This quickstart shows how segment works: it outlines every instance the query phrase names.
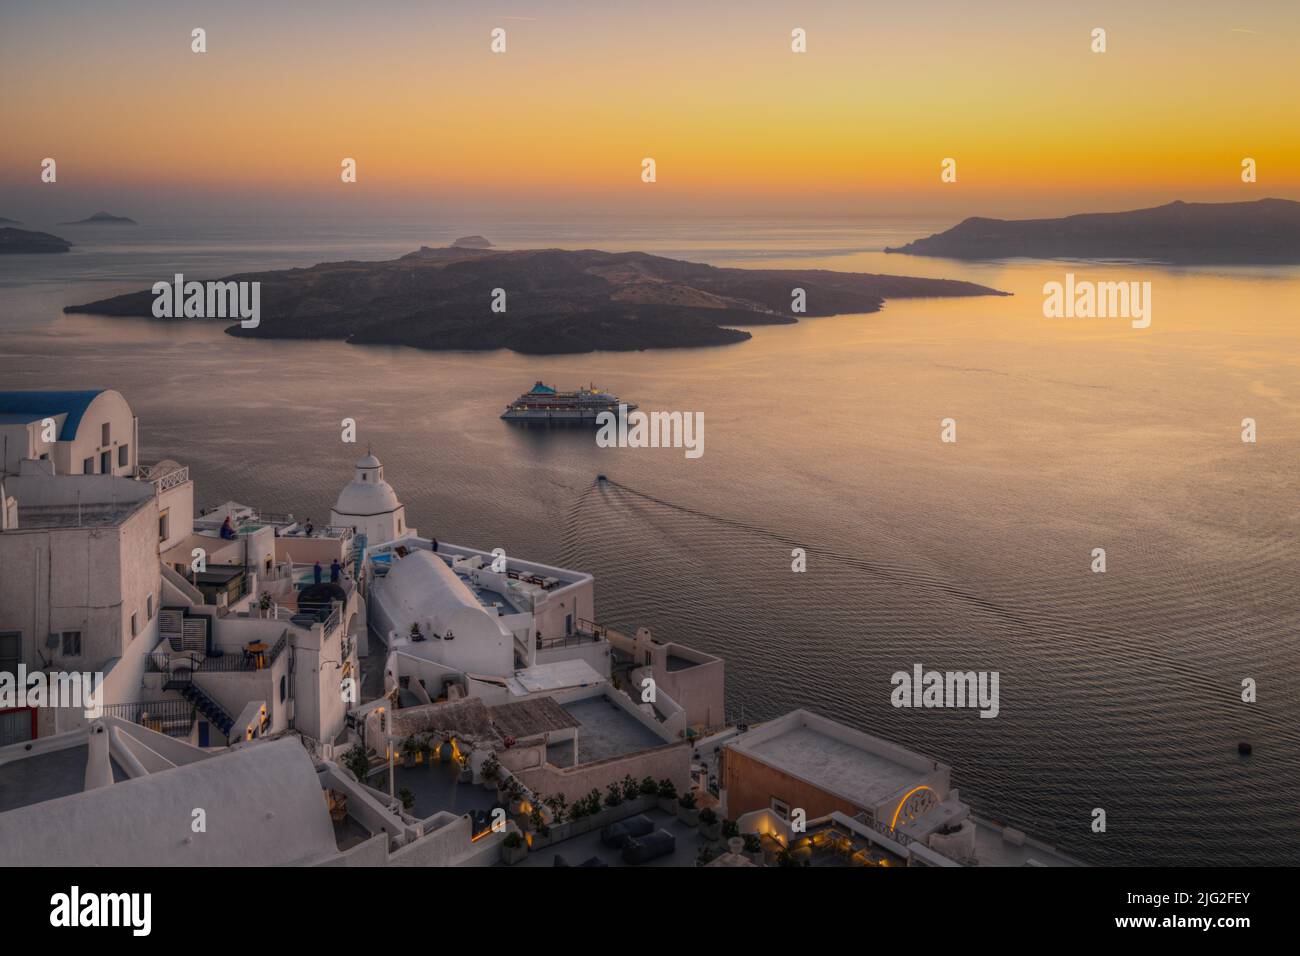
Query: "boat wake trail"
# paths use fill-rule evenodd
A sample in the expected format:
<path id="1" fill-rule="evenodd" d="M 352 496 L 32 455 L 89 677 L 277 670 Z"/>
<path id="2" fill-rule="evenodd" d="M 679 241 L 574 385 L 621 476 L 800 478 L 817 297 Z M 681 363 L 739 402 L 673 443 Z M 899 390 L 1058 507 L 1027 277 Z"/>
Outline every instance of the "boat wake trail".
<path id="1" fill-rule="evenodd" d="M 624 518 L 633 512 L 655 527 L 659 533 L 680 541 L 683 555 L 690 554 L 692 548 L 708 542 L 713 535 L 705 528 L 705 524 L 778 543 L 787 549 L 801 548 L 811 557 L 824 559 L 817 564 L 865 575 L 878 585 L 909 591 L 923 590 L 959 601 L 977 613 L 994 618 L 1006 627 L 1031 628 L 1037 626 L 1024 613 L 954 584 L 938 569 L 917 564 L 905 566 L 869 560 L 858 555 L 801 541 L 779 531 L 673 502 L 607 478 L 595 482 L 576 500 L 570 512 L 563 537 L 563 553 L 566 561 L 580 561 L 594 532 L 608 528 L 611 516 L 587 515 L 593 496 L 620 510 Z M 683 526 L 666 521 L 671 516 L 684 516 L 697 522 Z M 735 555 L 738 549 L 734 545 L 723 550 Z"/>

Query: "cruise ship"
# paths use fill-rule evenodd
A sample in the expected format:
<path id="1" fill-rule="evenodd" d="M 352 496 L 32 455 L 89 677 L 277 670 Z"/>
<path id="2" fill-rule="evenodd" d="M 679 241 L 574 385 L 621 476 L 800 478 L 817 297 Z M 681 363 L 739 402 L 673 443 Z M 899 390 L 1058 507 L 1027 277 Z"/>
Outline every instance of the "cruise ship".
<path id="1" fill-rule="evenodd" d="M 538 380 L 530 391 L 522 395 L 507 407 L 501 418 L 508 421 L 528 423 L 595 424 L 599 413 L 606 411 L 617 413 L 620 402 L 619 397 L 598 389 L 592 384 L 572 392 L 562 392 Z M 627 412 L 637 408 L 636 404 L 625 403 Z"/>

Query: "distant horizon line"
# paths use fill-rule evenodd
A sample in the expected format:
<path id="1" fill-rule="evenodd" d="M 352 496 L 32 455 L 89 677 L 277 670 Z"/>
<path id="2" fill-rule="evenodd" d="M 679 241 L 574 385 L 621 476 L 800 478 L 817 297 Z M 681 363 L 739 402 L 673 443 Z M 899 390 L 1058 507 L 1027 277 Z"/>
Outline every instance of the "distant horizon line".
<path id="1" fill-rule="evenodd" d="M 1252 199 L 1208 200 L 1172 199 L 1140 205 L 1124 205 L 1121 201 L 1103 208 L 1092 207 L 1054 214 L 998 214 L 991 212 L 835 212 L 812 210 L 797 212 L 723 212 L 682 210 L 549 212 L 530 209 L 508 212 L 498 210 L 482 212 L 451 210 L 414 213 L 389 211 L 380 209 L 355 212 L 324 210 L 268 212 L 264 211 L 186 211 L 138 212 L 127 204 L 104 203 L 88 213 L 84 207 L 45 208 L 38 216 L 6 208 L 0 198 L 0 217 L 16 225 L 87 226 L 94 228 L 133 228 L 117 224 L 62 221 L 64 216 L 86 218 L 101 212 L 135 220 L 135 226 L 148 227 L 150 220 L 173 223 L 184 219 L 226 221 L 345 221 L 385 220 L 418 223 L 442 221 L 500 223 L 521 222 L 554 223 L 596 221 L 729 222 L 741 221 L 757 223 L 899 221 L 961 221 L 972 218 L 1000 219 L 1010 221 L 1063 218 L 1078 215 L 1133 212 L 1181 203 L 1192 205 L 1236 205 L 1269 201 L 1300 202 L 1284 195 L 1270 195 Z"/>

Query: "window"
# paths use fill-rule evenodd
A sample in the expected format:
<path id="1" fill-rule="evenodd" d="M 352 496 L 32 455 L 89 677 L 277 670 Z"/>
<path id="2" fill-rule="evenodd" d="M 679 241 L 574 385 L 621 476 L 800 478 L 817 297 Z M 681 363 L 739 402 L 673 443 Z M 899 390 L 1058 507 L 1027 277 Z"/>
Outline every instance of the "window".
<path id="1" fill-rule="evenodd" d="M 281 703 L 285 703 L 287 692 L 287 675 L 282 675 L 280 679 L 279 688 L 279 699 Z"/>
<path id="2" fill-rule="evenodd" d="M 125 444 L 118 446 L 118 465 L 124 467 L 129 464 L 129 446 Z"/>
<path id="3" fill-rule="evenodd" d="M 22 659 L 22 634 L 18 631 L 2 631 L 0 635 L 0 674 L 10 674 L 16 677 L 18 666 Z"/>
<path id="4" fill-rule="evenodd" d="M 91 475 L 95 473 L 94 466 L 94 457 L 90 457 L 83 460 L 83 474 Z"/>
<path id="5" fill-rule="evenodd" d="M 104 423 L 101 427 L 101 446 L 106 446 L 110 444 L 110 423 Z"/>
<path id="6" fill-rule="evenodd" d="M 82 654 L 81 645 L 81 631 L 66 631 L 61 633 L 62 652 L 63 656 L 78 657 Z"/>
<path id="7" fill-rule="evenodd" d="M 163 509 L 159 515 L 159 521 L 158 530 L 160 542 L 166 541 L 169 536 L 169 522 L 168 517 L 169 513 L 168 509 Z"/>
<path id="8" fill-rule="evenodd" d="M 132 639 L 138 635 L 138 616 L 136 612 L 131 615 L 131 633 Z"/>
<path id="9" fill-rule="evenodd" d="M 152 594 L 147 596 L 147 620 L 152 621 L 154 614 L 154 599 Z"/>
<path id="10" fill-rule="evenodd" d="M 770 800 L 770 807 L 774 813 L 782 819 L 788 821 L 790 817 L 790 808 L 788 804 L 774 797 Z"/>

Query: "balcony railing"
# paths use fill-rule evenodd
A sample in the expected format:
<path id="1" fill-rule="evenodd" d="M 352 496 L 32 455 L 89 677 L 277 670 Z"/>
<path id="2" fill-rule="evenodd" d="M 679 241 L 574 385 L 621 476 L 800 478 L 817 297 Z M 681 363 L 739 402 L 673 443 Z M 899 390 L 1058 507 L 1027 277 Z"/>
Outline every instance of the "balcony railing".
<path id="1" fill-rule="evenodd" d="M 183 700 L 165 700 L 109 705 L 103 706 L 103 714 L 133 722 L 156 732 L 175 737 L 184 738 L 189 736 L 195 723 L 195 707 L 191 702 Z"/>
<path id="2" fill-rule="evenodd" d="M 190 481 L 188 466 L 183 466 L 159 473 L 158 465 L 144 465 L 139 468 L 138 472 L 140 480 L 153 482 L 155 489 L 155 494 L 160 494 Z"/>
<path id="3" fill-rule="evenodd" d="M 146 671 L 184 677 L 191 673 L 248 672 L 266 668 L 275 663 L 287 647 L 289 634 L 286 630 L 269 652 L 264 652 L 262 667 L 258 666 L 258 655 L 241 649 L 229 649 L 213 654 L 190 653 L 186 654 L 170 654 L 155 651 L 146 659 Z"/>

